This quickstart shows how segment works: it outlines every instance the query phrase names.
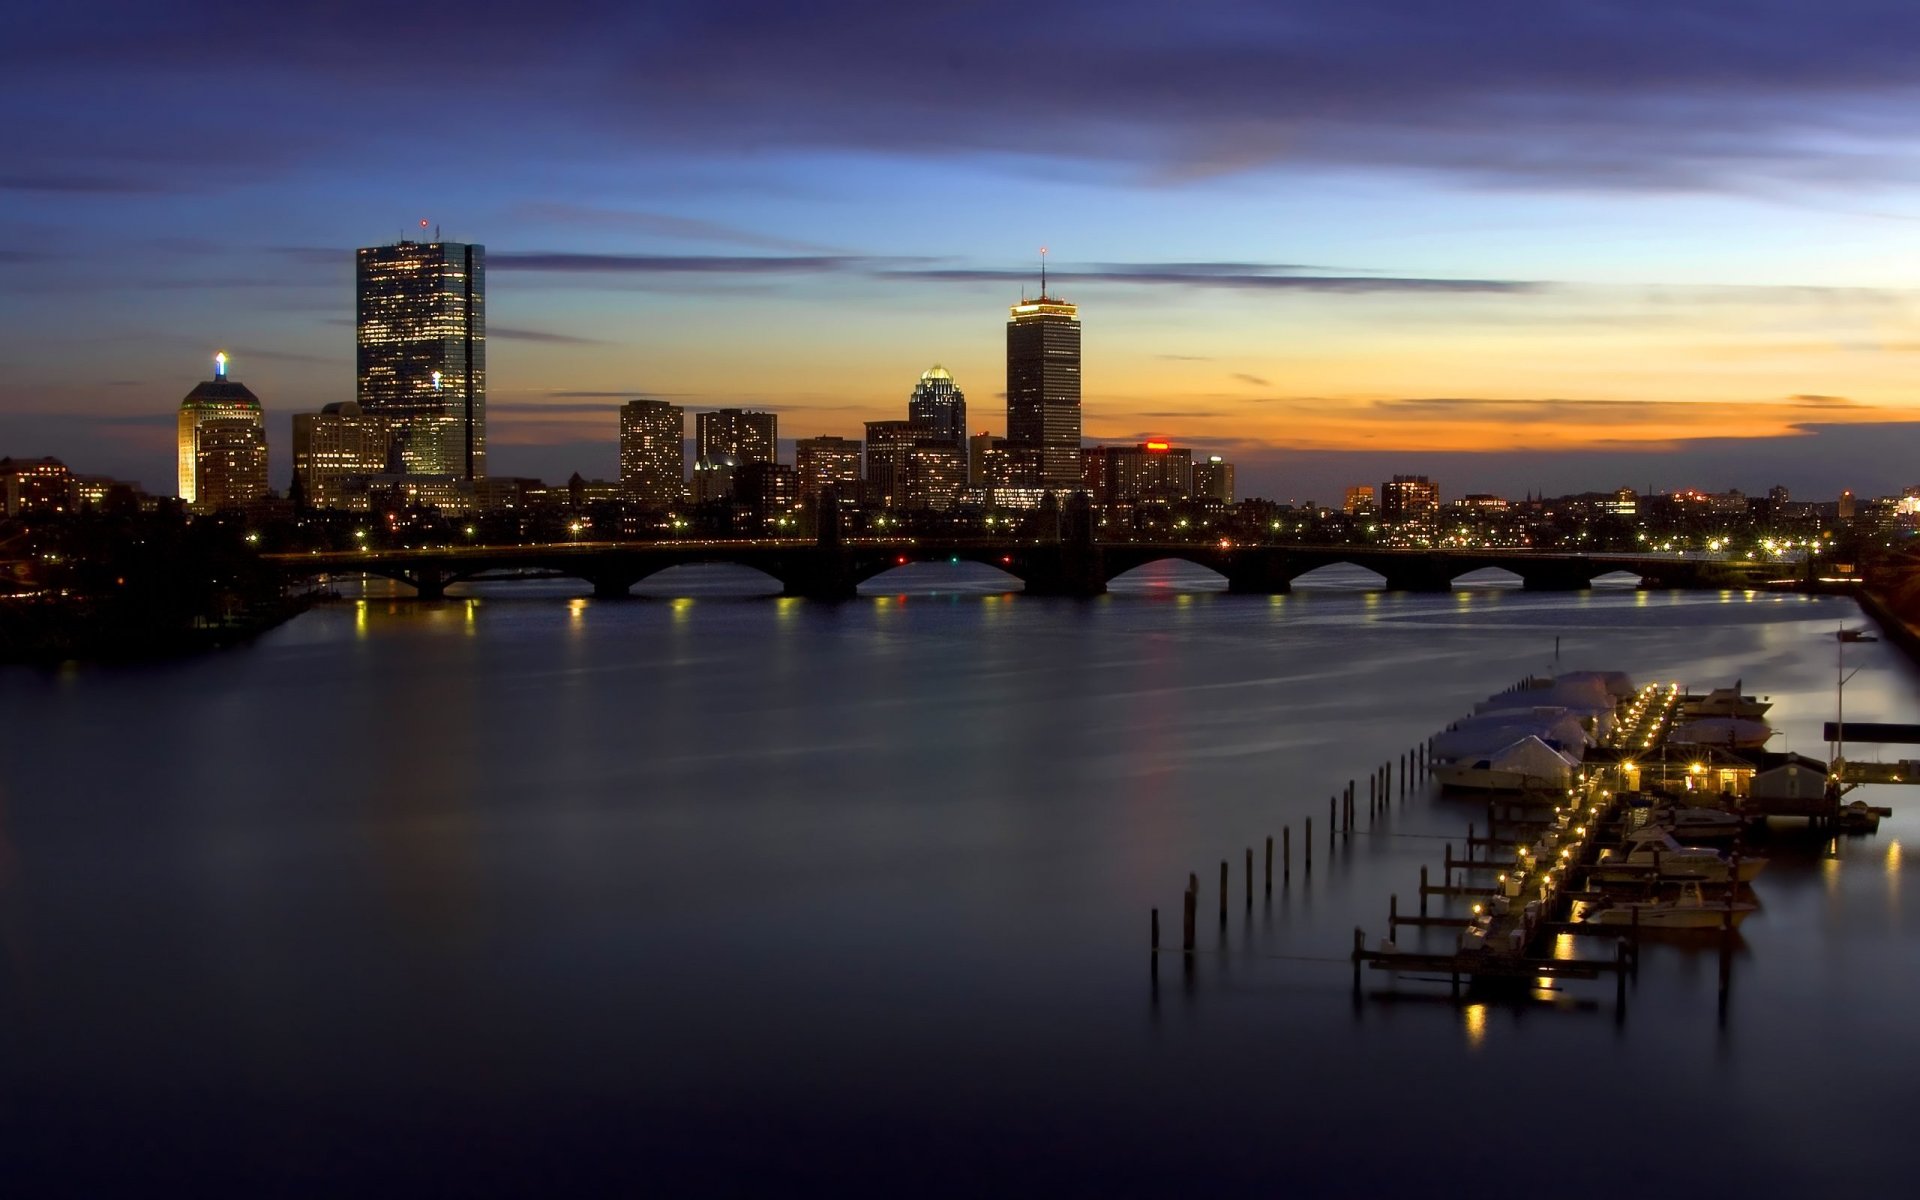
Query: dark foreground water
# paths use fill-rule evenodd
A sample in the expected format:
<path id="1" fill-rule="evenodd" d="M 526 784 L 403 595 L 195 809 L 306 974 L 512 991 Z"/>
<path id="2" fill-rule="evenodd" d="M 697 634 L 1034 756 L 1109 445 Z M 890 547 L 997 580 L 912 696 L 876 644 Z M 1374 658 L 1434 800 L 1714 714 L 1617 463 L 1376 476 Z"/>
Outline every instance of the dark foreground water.
<path id="1" fill-rule="evenodd" d="M 1432 986 L 1354 1008 L 1344 958 L 1356 923 L 1381 936 L 1390 891 L 1410 909 L 1418 870 L 1482 813 L 1423 795 L 1328 853 L 1326 797 L 1525 672 L 1587 666 L 1771 694 L 1786 746 L 1815 754 L 1832 708 L 1837 622 L 1861 620 L 1845 600 L 1697 593 L 1383 595 L 1336 587 L 1274 599 L 1181 594 L 1165 574 L 1093 603 L 974 593 L 870 597 L 840 606 L 702 596 L 608 603 L 508 588 L 430 606 L 376 597 L 315 610 L 247 650 L 156 667 L 0 673 L 0 1178 L 25 1195 L 106 1191 L 725 1194 L 1238 1194 L 1835 1195 L 1862 1185 L 1906 1191 L 1914 1153 L 1904 1137 L 1920 1051 L 1919 897 L 1902 886 L 1912 804 L 1901 788 L 1859 793 L 1903 810 L 1876 835 L 1821 845 L 1776 838 L 1721 1025 L 1712 945 L 1651 948 L 1622 1024 L 1608 982 L 1569 984 L 1556 1003 L 1455 1006 Z M 1850 718 L 1915 720 L 1920 682 L 1890 646 L 1851 645 Z M 1314 874 L 1242 907 L 1242 849 L 1315 817 Z M 1172 943 L 1187 872 L 1202 876 L 1202 955 L 1190 979 L 1171 955 L 1150 981 L 1147 914 L 1158 905 Z M 1217 928 L 1215 879 L 1221 858 L 1234 861 L 1232 917 Z"/>

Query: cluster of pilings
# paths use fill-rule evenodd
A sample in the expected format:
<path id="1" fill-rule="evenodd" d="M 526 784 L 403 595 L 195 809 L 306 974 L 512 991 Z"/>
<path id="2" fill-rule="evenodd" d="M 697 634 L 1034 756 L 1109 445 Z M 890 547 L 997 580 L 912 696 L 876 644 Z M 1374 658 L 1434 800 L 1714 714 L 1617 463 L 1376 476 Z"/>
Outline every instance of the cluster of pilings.
<path id="1" fill-rule="evenodd" d="M 1384 761 L 1368 775 L 1368 820 L 1370 828 L 1389 815 L 1396 791 L 1401 805 L 1428 776 L 1431 742 L 1420 743 L 1396 758 Z M 1356 830 L 1358 812 L 1358 779 L 1349 779 L 1343 790 L 1329 798 L 1326 838 L 1329 857 L 1341 838 L 1351 836 Z M 1189 872 L 1182 903 L 1181 950 L 1190 969 L 1195 952 L 1200 891 L 1198 872 Z M 1283 893 L 1291 887 L 1294 861 L 1294 832 L 1291 823 L 1281 829 L 1278 840 L 1278 873 Z M 1222 930 L 1227 926 L 1232 888 L 1230 859 L 1221 859 L 1218 874 L 1218 921 Z M 1276 873 L 1276 838 L 1268 834 L 1264 840 L 1263 895 L 1273 896 Z M 1250 845 L 1244 848 L 1243 896 L 1245 909 L 1251 912 L 1255 893 L 1255 848 Z M 1310 816 L 1303 821 L 1300 843 L 1302 872 L 1309 877 L 1313 871 L 1314 822 Z M 1158 907 L 1151 909 L 1151 962 L 1156 975 L 1162 949 L 1160 915 Z"/>

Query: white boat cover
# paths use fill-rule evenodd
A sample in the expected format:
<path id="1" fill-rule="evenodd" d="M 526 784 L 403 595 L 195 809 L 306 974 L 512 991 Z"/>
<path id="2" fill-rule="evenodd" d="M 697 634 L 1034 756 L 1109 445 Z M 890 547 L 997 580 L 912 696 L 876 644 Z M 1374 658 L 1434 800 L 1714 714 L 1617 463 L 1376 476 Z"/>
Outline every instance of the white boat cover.
<path id="1" fill-rule="evenodd" d="M 1576 713 L 1584 720 L 1590 722 L 1595 733 L 1602 736 L 1610 732 L 1614 723 L 1617 703 L 1600 680 L 1596 679 L 1557 680 L 1549 687 L 1523 690 L 1496 695 L 1477 705 L 1475 711 L 1477 715 L 1516 709 L 1527 709 L 1541 707 L 1560 707 Z"/>
<path id="2" fill-rule="evenodd" d="M 1547 745 L 1537 737 L 1529 736 L 1518 740 L 1491 756 L 1488 761 L 1488 768 L 1494 771 L 1506 772 L 1539 781 L 1544 786 L 1563 788 L 1571 784 L 1578 762 Z"/>
<path id="3" fill-rule="evenodd" d="M 1498 751 L 1529 735 L 1535 736 L 1552 747 L 1581 757 L 1590 740 L 1579 715 L 1564 708 L 1553 707 L 1528 710 L 1504 710 L 1464 719 L 1454 728 L 1433 737 L 1432 755 L 1438 759 L 1481 758 Z"/>

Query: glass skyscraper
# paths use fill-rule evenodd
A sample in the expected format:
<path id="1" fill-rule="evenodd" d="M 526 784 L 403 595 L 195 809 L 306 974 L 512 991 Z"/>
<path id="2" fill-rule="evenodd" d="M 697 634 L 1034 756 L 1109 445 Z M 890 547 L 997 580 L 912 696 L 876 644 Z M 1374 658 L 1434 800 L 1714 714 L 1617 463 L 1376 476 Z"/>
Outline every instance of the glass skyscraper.
<path id="1" fill-rule="evenodd" d="M 1017 457 L 1037 464 L 1038 478 L 1027 482 L 1058 490 L 1075 490 L 1081 485 L 1081 331 L 1075 305 L 1045 295 L 1044 274 L 1040 298 L 1011 306 L 1007 334 L 1007 444 Z"/>
<path id="2" fill-rule="evenodd" d="M 956 386 L 950 373 L 943 367 L 936 365 L 923 374 L 908 402 L 909 420 L 923 428 L 926 438 L 947 442 L 957 449 L 964 449 L 966 436 L 966 407 L 964 393 Z"/>
<path id="3" fill-rule="evenodd" d="M 484 246 L 444 242 L 417 243 L 405 240 L 393 245 L 358 249 L 356 256 L 357 399 L 365 414 L 389 419 L 406 473 L 478 479 L 486 474 Z"/>

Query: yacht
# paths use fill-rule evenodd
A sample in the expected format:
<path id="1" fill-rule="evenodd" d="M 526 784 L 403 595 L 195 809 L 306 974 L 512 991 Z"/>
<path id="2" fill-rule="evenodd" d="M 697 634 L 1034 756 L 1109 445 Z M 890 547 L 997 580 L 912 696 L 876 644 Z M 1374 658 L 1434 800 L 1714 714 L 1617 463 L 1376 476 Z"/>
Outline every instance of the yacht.
<path id="1" fill-rule="evenodd" d="M 1759 908 L 1756 904 L 1728 898 L 1706 901 L 1698 884 L 1689 884 L 1675 897 L 1653 900 L 1613 902 L 1584 910 L 1578 918 L 1578 924 L 1611 927 L 1637 927 L 1649 930 L 1678 929 L 1715 929 L 1738 926 L 1747 916 Z"/>
<path id="2" fill-rule="evenodd" d="M 1693 718 L 1714 717 L 1757 718 L 1765 714 L 1771 707 L 1771 702 L 1740 693 L 1739 681 L 1733 687 L 1713 689 L 1705 696 L 1688 701 L 1685 707 L 1686 715 Z"/>
<path id="3" fill-rule="evenodd" d="M 1645 828 L 1651 827 L 1663 829 L 1677 838 L 1708 840 L 1726 839 L 1738 836 L 1745 822 L 1738 814 L 1719 809 L 1692 807 L 1666 807 L 1653 810 Z"/>
<path id="4" fill-rule="evenodd" d="M 1652 879 L 1664 880 L 1687 879 L 1708 883 L 1751 882 L 1767 864 L 1766 858 L 1742 856 L 1737 860 L 1714 848 L 1682 845 L 1664 827 L 1647 827 L 1632 833 L 1620 853 L 1604 852 L 1591 877 L 1600 882 L 1640 882 Z"/>

